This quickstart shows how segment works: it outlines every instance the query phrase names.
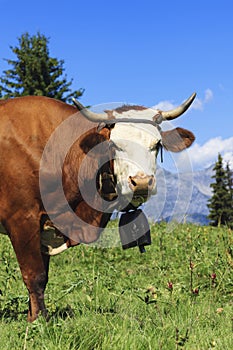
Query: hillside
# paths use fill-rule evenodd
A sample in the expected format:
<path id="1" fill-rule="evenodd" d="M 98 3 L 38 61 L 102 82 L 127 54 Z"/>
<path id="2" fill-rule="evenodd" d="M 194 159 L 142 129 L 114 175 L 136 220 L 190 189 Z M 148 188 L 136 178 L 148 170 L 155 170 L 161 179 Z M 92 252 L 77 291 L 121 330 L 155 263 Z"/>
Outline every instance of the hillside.
<path id="1" fill-rule="evenodd" d="M 209 222 L 207 218 L 208 212 L 207 201 L 211 196 L 210 183 L 214 181 L 211 177 L 213 173 L 212 166 L 209 168 L 191 173 L 183 173 L 179 174 L 170 172 L 161 168 L 158 169 L 157 173 L 158 193 L 149 200 L 144 206 L 144 210 L 148 217 L 154 221 L 159 221 L 163 220 L 168 221 L 174 220 L 191 222 L 205 225 Z"/>

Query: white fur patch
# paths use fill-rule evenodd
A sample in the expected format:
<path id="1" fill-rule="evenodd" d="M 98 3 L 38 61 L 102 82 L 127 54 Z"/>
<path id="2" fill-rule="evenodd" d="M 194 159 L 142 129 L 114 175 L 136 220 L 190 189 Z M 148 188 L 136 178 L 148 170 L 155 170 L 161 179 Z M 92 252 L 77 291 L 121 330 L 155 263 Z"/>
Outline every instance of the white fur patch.
<path id="1" fill-rule="evenodd" d="M 117 177 L 117 182 L 121 192 L 124 195 L 131 193 L 128 182 L 129 176 L 135 176 L 140 173 L 142 175 L 154 175 L 156 171 L 156 152 L 155 148 L 157 143 L 162 139 L 159 130 L 154 126 L 149 124 L 135 123 L 117 123 L 111 131 L 111 140 L 116 144 L 117 148 L 114 163 L 114 172 Z M 141 111 L 132 110 L 122 113 L 118 113 L 114 112 L 114 116 L 117 118 L 151 119 L 156 112 L 148 109 Z M 156 186 L 153 193 L 154 195 L 156 192 Z"/>
<path id="2" fill-rule="evenodd" d="M 48 254 L 51 256 L 57 255 L 63 252 L 68 249 L 67 244 L 65 243 L 60 246 L 56 248 L 52 248 L 51 246 L 48 246 Z"/>
<path id="3" fill-rule="evenodd" d="M 54 227 L 50 226 L 45 223 L 44 228 L 44 229 L 41 234 L 41 249 L 44 254 L 52 255 L 56 255 L 68 249 L 67 245 L 64 242 L 64 237 L 56 233 L 56 231 Z"/>

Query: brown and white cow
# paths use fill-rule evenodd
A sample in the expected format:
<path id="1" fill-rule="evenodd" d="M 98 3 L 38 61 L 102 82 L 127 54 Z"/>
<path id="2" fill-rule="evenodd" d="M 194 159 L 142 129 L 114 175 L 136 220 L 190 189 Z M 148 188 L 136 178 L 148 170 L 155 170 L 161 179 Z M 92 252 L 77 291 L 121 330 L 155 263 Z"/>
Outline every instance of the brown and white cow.
<path id="1" fill-rule="evenodd" d="M 156 157 L 160 146 L 175 153 L 190 146 L 195 138 L 190 131 L 180 128 L 162 132 L 159 125 L 164 120 L 171 120 L 184 113 L 194 100 L 195 93 L 175 110 L 165 112 L 137 106 L 125 106 L 99 114 L 91 112 L 76 101 L 76 107 L 50 98 L 30 96 L 0 101 L 0 147 L 1 151 L 0 174 L 0 219 L 2 233 L 7 233 L 12 243 L 30 299 L 29 304 L 28 321 L 36 320 L 40 311 L 45 317 L 47 313 L 44 301 L 44 292 L 48 279 L 49 257 L 79 243 L 89 243 L 97 240 L 101 232 L 106 226 L 111 216 L 112 209 L 121 210 L 126 207 L 136 208 L 156 192 Z M 46 228 L 54 228 L 56 235 L 60 239 L 58 247 L 50 247 L 46 242 Z"/>

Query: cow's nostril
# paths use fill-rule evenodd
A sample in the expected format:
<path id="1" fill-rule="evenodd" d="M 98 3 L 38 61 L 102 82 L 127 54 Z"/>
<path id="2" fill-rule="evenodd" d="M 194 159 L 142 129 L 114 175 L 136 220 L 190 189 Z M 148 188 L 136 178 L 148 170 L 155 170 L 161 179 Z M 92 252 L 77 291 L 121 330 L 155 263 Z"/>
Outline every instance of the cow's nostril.
<path id="1" fill-rule="evenodd" d="M 137 185 L 137 183 L 132 179 L 134 178 L 130 177 L 130 181 L 133 186 L 136 187 Z"/>
<path id="2" fill-rule="evenodd" d="M 148 184 L 150 188 L 153 184 L 153 178 L 151 178 L 148 183 Z"/>

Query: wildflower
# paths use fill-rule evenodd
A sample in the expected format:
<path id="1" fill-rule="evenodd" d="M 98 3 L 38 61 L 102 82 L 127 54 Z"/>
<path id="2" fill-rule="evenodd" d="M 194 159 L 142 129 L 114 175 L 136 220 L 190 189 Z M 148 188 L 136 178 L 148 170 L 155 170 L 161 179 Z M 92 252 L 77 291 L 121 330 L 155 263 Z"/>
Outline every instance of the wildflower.
<path id="1" fill-rule="evenodd" d="M 216 276 L 217 278 L 216 273 L 212 273 L 211 276 L 212 287 L 216 287 Z"/>
<path id="2" fill-rule="evenodd" d="M 146 291 L 146 293 L 152 293 L 152 295 L 155 291 L 155 287 L 153 286 L 149 286 Z"/>
<path id="3" fill-rule="evenodd" d="M 199 293 L 199 289 L 197 288 L 196 287 L 193 291 L 194 296 L 195 295 L 198 295 Z"/>
<path id="4" fill-rule="evenodd" d="M 222 313 L 223 312 L 223 308 L 219 307 L 221 308 L 217 308 L 216 312 L 218 313 Z"/>
<path id="5" fill-rule="evenodd" d="M 146 293 L 149 293 L 150 294 L 152 298 L 156 300 L 157 299 L 156 288 L 153 286 L 149 286 L 146 291 Z"/>
<path id="6" fill-rule="evenodd" d="M 212 273 L 211 278 L 213 280 L 217 279 L 216 278 L 216 273 Z"/>
<path id="7" fill-rule="evenodd" d="M 190 259 L 190 270 L 193 270 L 195 266 L 195 265 Z"/>
<path id="8" fill-rule="evenodd" d="M 171 291 L 173 290 L 173 284 L 170 280 L 167 284 L 168 289 Z"/>

